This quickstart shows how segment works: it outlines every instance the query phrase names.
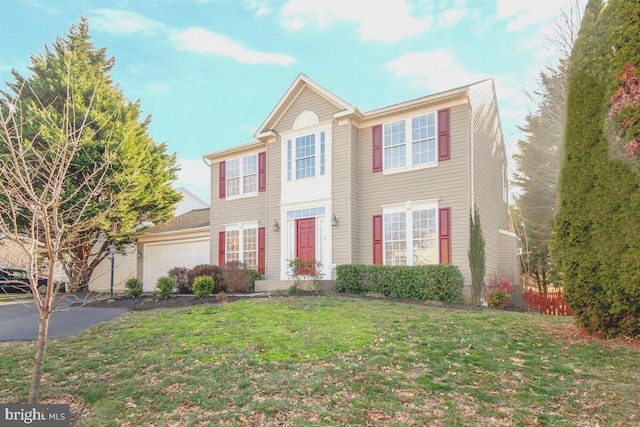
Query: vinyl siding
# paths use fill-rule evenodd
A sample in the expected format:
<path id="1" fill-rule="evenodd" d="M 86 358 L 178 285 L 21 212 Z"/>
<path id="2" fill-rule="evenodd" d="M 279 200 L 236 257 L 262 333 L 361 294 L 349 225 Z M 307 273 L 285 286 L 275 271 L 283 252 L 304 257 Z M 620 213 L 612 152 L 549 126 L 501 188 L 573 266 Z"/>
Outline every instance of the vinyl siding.
<path id="1" fill-rule="evenodd" d="M 341 126 L 334 125 L 333 130 L 333 151 L 332 155 L 333 169 L 332 181 L 333 197 L 332 204 L 333 214 L 339 218 L 339 224 L 332 227 L 332 235 L 333 239 L 332 252 L 332 262 L 337 265 L 346 264 L 351 263 L 352 247 L 352 238 L 350 230 L 353 225 L 352 219 L 350 215 L 351 207 L 351 169 L 350 165 L 351 161 L 351 145 L 350 132 L 351 128 L 350 124 L 345 124 Z M 331 266 L 324 266 L 327 269 Z"/>
<path id="2" fill-rule="evenodd" d="M 498 229 L 508 229 L 507 204 L 503 201 L 502 184 L 502 166 L 506 164 L 506 158 L 498 114 L 498 110 L 492 82 L 488 81 L 470 87 L 470 101 L 472 109 L 473 157 L 473 199 L 479 210 L 480 220 L 485 241 L 486 265 L 486 280 L 498 274 L 499 267 L 498 240 Z"/>
<path id="3" fill-rule="evenodd" d="M 304 111 L 312 111 L 317 115 L 321 123 L 333 119 L 333 114 L 341 109 L 333 104 L 310 89 L 305 87 L 288 109 L 278 121 L 274 128 L 279 133 L 292 130 L 296 118 Z"/>
<path id="4" fill-rule="evenodd" d="M 499 257 L 498 277 L 509 277 L 514 283 L 519 281 L 518 279 L 520 275 L 520 264 L 516 253 L 520 245 L 517 238 L 509 234 L 505 234 L 500 231 L 498 235 Z"/>
<path id="5" fill-rule="evenodd" d="M 265 279 L 280 280 L 281 256 L 281 237 L 284 231 L 273 231 L 273 225 L 276 220 L 281 221 L 280 216 L 281 171 L 280 156 L 281 158 L 281 142 L 279 137 L 277 141 L 267 144 L 267 157 L 266 161 L 267 175 L 267 187 L 266 191 L 267 199 L 266 236 L 266 264 Z M 282 228 L 284 224 L 280 224 Z"/>
<path id="6" fill-rule="evenodd" d="M 351 263 L 360 263 L 360 248 L 361 244 L 360 239 L 360 194 L 360 150 L 359 141 L 360 131 L 353 125 L 351 125 L 350 134 L 351 139 L 350 144 L 350 150 L 351 154 L 350 165 L 351 169 L 350 176 L 350 185 L 351 189 L 350 200 L 350 218 L 352 222 L 351 230 L 351 239 L 352 243 L 351 250 Z"/>
<path id="7" fill-rule="evenodd" d="M 369 264 L 373 263 L 373 252 L 372 247 L 373 237 L 372 216 L 382 213 L 381 205 L 438 198 L 439 207 L 451 207 L 451 247 L 452 263 L 458 266 L 464 275 L 466 284 L 471 282 L 467 256 L 468 240 L 468 223 L 470 192 L 470 152 L 469 108 L 467 104 L 451 106 L 450 132 L 451 138 L 451 159 L 439 162 L 436 167 L 390 174 L 372 173 L 372 127 L 363 127 L 359 133 L 359 164 L 360 190 L 359 233 L 360 237 L 359 262 Z M 407 115 L 411 117 L 435 110 L 417 110 Z"/>
<path id="8" fill-rule="evenodd" d="M 260 227 L 266 227 L 266 200 L 269 189 L 267 185 L 267 191 L 258 193 L 254 196 L 243 197 L 235 199 L 222 199 L 218 197 L 218 192 L 212 193 L 210 228 L 212 237 L 210 240 L 210 259 L 211 264 L 218 265 L 218 256 L 219 250 L 218 233 L 225 230 L 225 224 L 234 224 L 239 222 L 258 221 Z M 212 188 L 218 189 L 219 169 L 219 163 L 211 163 L 211 178 Z M 269 179 L 269 171 L 266 178 Z"/>

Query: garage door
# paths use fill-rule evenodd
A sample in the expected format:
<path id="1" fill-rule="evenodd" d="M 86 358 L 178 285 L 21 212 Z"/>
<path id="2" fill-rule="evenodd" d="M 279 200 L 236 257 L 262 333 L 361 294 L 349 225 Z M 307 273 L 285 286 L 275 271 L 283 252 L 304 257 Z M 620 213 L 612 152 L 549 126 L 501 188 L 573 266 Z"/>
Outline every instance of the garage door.
<path id="1" fill-rule="evenodd" d="M 200 241 L 177 242 L 158 244 L 146 244 L 144 250 L 144 271 L 143 276 L 144 290 L 150 292 L 155 290 L 155 285 L 159 277 L 166 276 L 170 269 L 176 267 L 191 267 L 201 264 L 207 264 L 210 262 L 209 253 L 209 239 Z"/>

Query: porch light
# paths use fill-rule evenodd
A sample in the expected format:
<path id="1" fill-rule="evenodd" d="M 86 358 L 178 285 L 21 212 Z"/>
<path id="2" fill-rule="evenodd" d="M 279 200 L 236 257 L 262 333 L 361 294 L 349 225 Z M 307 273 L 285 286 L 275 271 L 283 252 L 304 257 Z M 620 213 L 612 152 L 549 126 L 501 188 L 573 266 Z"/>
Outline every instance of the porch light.
<path id="1" fill-rule="evenodd" d="M 280 229 L 280 225 L 277 219 L 274 223 L 273 227 L 273 231 L 278 232 Z"/>
<path id="2" fill-rule="evenodd" d="M 339 218 L 334 214 L 332 217 L 332 224 L 333 226 L 337 226 L 339 221 Z"/>

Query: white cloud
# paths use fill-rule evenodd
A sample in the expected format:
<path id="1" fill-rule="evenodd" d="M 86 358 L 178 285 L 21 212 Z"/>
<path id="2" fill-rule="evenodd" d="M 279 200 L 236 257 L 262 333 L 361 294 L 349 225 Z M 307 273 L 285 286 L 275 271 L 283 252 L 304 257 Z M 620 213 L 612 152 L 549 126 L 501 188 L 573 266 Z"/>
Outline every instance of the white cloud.
<path id="1" fill-rule="evenodd" d="M 247 9 L 254 12 L 256 17 L 261 17 L 272 13 L 273 11 L 268 0 L 244 0 L 244 4 Z"/>
<path id="2" fill-rule="evenodd" d="M 389 0 L 378 2 L 368 2 L 363 6 L 363 2 L 352 0 L 328 0 L 320 1 L 298 0 L 289 0 L 279 11 L 283 26 L 294 31 L 299 30 L 308 25 L 314 25 L 319 28 L 326 28 L 340 21 L 355 23 L 358 27 L 360 35 L 364 40 L 394 42 L 406 37 L 421 34 L 434 26 L 434 16 L 426 15 L 419 17 L 412 16 L 407 0 Z"/>
<path id="3" fill-rule="evenodd" d="M 296 60 L 291 56 L 285 54 L 261 52 L 249 49 L 245 47 L 241 44 L 225 36 L 215 33 L 203 28 L 197 27 L 174 33 L 170 38 L 177 44 L 178 48 L 200 54 L 212 54 L 231 58 L 241 63 L 252 64 L 266 64 L 271 63 L 286 66 L 293 64 Z"/>
<path id="4" fill-rule="evenodd" d="M 475 82 L 488 77 L 468 71 L 463 66 L 459 64 L 455 56 L 445 50 L 439 49 L 431 51 L 407 53 L 387 64 L 387 68 L 393 71 L 395 77 L 408 80 L 411 85 L 435 92 L 447 90 Z"/>
<path id="5" fill-rule="evenodd" d="M 123 10 L 107 9 L 99 9 L 91 12 L 90 19 L 90 24 L 92 28 L 110 33 L 122 35 L 127 35 L 136 33 L 140 33 L 147 36 L 154 35 L 166 28 L 164 24 L 145 17 L 137 13 Z"/>
<path id="6" fill-rule="evenodd" d="M 150 93 L 155 94 L 164 94 L 168 92 L 172 86 L 171 84 L 167 82 L 157 81 L 152 81 L 148 83 L 148 89 Z"/>
<path id="7" fill-rule="evenodd" d="M 204 162 L 202 158 L 184 158 L 178 157 L 178 164 L 180 168 L 175 186 L 187 188 L 190 191 L 207 202 L 210 198 L 210 169 Z"/>
<path id="8" fill-rule="evenodd" d="M 563 5 L 557 0 L 538 0 L 534 1 L 528 0 L 497 0 L 497 12 L 498 18 L 508 20 L 507 29 L 511 31 L 517 31 L 534 24 L 543 24 L 553 19 Z"/>

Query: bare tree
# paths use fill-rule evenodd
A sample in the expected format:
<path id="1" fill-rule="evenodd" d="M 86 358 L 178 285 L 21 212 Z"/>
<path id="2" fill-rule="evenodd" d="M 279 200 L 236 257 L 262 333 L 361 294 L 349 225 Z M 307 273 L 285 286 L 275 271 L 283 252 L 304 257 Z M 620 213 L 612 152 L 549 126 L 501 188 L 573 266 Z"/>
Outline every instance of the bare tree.
<path id="1" fill-rule="evenodd" d="M 63 254 L 78 244 L 77 238 L 103 220 L 115 204 L 107 204 L 107 209 L 86 216 L 86 210 L 92 207 L 90 198 L 102 198 L 108 185 L 113 157 L 108 148 L 101 155 L 103 161 L 94 163 L 83 169 L 72 169 L 72 162 L 87 148 L 81 142 L 85 130 L 89 124 L 87 120 L 94 101 L 94 96 L 83 113 L 76 112 L 73 93 L 68 90 L 66 99 L 52 101 L 65 103 L 62 122 L 53 120 L 48 112 L 51 106 L 38 102 L 30 107 L 37 109 L 36 114 L 31 113 L 29 127 L 38 129 L 36 138 L 25 138 L 23 132 L 24 118 L 17 98 L 3 97 L 0 111 L 0 236 L 21 248 L 26 255 L 31 293 L 39 314 L 38 338 L 28 402 L 37 403 L 41 386 L 42 370 L 45 357 L 50 317 L 59 306 L 61 299 L 55 297 L 59 290 L 55 277 L 56 266 Z M 38 291 L 38 273 L 44 273 L 48 279 L 46 289 Z M 31 88 L 23 87 L 18 96 Z M 72 187 L 68 185 L 70 179 L 75 183 Z"/>

